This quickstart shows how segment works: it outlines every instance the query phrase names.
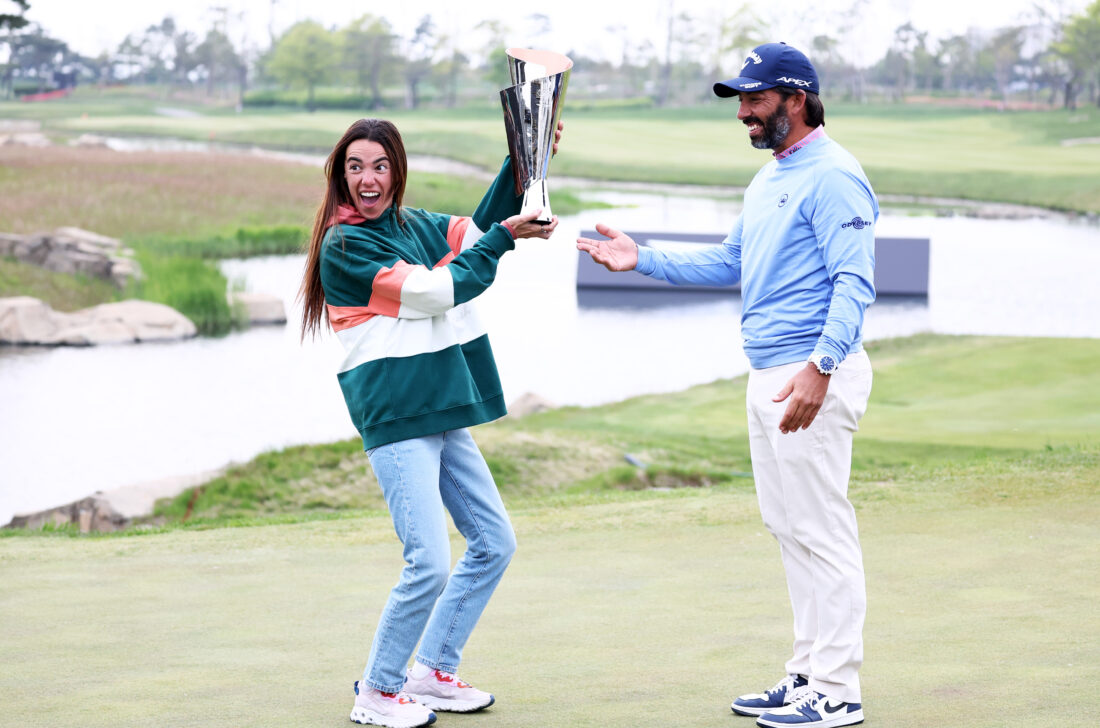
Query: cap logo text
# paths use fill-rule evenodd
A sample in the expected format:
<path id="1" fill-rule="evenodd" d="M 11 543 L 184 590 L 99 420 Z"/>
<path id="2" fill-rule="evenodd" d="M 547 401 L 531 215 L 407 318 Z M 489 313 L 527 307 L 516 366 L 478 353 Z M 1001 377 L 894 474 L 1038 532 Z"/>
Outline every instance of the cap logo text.
<path id="1" fill-rule="evenodd" d="M 754 82 L 752 83 L 742 84 L 743 89 L 750 89 L 755 88 L 763 84 L 760 82 Z"/>
<path id="2" fill-rule="evenodd" d="M 807 87 L 811 85 L 810 81 L 788 77 L 784 76 L 776 79 L 777 83 L 782 83 L 802 87 Z"/>
<path id="3" fill-rule="evenodd" d="M 746 59 L 741 68 L 744 69 L 749 63 L 751 61 L 758 65 L 763 62 L 762 58 L 753 50 Z"/>

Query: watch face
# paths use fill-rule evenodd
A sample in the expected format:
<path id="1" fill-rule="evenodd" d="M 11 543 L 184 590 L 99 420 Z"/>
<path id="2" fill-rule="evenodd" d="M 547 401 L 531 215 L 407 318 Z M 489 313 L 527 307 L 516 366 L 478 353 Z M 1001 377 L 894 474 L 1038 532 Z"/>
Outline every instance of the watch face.
<path id="1" fill-rule="evenodd" d="M 821 371 L 827 373 L 833 371 L 836 366 L 834 359 L 830 356 L 824 355 L 819 358 L 818 366 Z"/>

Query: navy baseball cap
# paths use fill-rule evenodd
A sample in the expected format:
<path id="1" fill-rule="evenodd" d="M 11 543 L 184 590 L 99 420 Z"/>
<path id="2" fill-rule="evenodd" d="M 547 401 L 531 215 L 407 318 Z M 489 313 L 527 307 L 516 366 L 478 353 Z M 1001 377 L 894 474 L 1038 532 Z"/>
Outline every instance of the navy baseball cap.
<path id="1" fill-rule="evenodd" d="M 739 76 L 726 81 L 715 83 L 713 87 L 715 94 L 720 97 L 731 97 L 743 92 L 761 91 L 779 86 L 800 89 L 808 92 L 819 93 L 819 83 L 816 71 L 806 55 L 794 48 L 783 43 L 767 43 L 759 46 L 749 53 L 741 69 Z"/>

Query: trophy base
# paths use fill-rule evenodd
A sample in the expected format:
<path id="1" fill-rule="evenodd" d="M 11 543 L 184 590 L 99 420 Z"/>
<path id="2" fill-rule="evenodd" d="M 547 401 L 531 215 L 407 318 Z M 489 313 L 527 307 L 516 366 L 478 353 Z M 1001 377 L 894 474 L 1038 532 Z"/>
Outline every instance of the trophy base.
<path id="1" fill-rule="evenodd" d="M 541 212 L 534 222 L 545 225 L 552 222 L 553 215 L 551 210 L 547 187 L 545 180 L 537 180 L 530 185 L 525 192 L 521 209 L 521 214 L 527 214 L 540 208 Z"/>

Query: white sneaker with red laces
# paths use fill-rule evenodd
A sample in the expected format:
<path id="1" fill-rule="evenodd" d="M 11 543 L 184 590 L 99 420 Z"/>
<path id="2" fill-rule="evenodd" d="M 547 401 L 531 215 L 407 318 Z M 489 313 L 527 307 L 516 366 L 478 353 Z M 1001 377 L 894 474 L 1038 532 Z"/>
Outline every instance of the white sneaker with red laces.
<path id="1" fill-rule="evenodd" d="M 356 699 L 350 718 L 355 723 L 380 726 L 387 728 L 417 728 L 435 723 L 436 715 L 427 707 L 419 703 L 404 691 L 397 693 L 383 693 L 357 681 L 355 685 Z"/>
<path id="2" fill-rule="evenodd" d="M 418 664 L 408 672 L 407 680 L 403 689 L 419 703 L 436 711 L 465 713 L 477 711 L 492 705 L 495 701 L 493 695 L 477 689 L 459 679 L 456 675 L 438 670 L 430 670 L 420 678 L 413 675 L 423 672 Z"/>

